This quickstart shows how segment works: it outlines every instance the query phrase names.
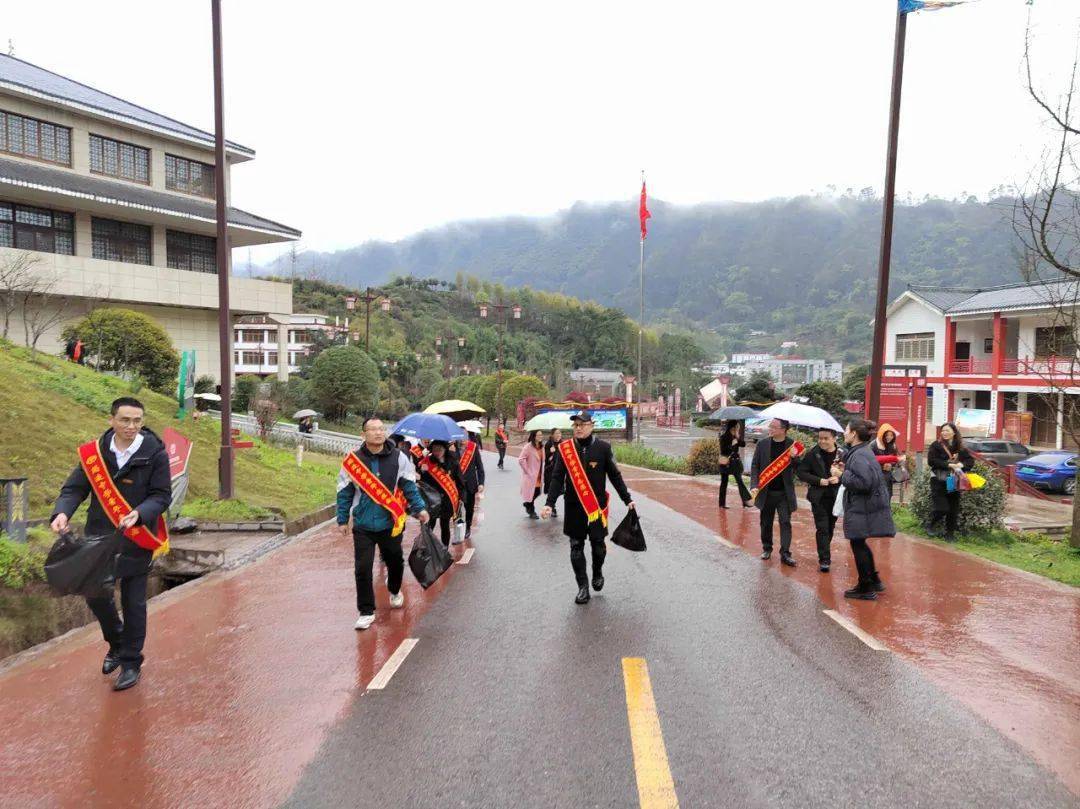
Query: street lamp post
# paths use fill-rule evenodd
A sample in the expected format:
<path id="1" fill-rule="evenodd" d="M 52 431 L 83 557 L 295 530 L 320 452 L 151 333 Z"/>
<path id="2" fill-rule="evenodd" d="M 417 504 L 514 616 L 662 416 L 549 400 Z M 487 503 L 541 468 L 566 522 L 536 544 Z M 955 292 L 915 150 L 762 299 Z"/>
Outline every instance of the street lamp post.
<path id="1" fill-rule="evenodd" d="M 358 302 L 363 302 L 365 305 L 365 330 L 364 334 L 365 350 L 370 351 L 370 323 L 371 305 L 375 300 L 380 300 L 380 307 L 383 312 L 389 312 L 391 308 L 391 302 L 389 298 L 385 297 L 379 290 L 368 287 L 365 291 L 363 295 L 358 298 L 354 296 L 350 296 L 346 298 L 346 309 L 353 310 Z"/>
<path id="2" fill-rule="evenodd" d="M 464 336 L 452 337 L 447 340 L 440 335 L 435 337 L 436 355 L 437 361 L 442 361 L 444 366 L 444 375 L 454 370 L 453 360 L 449 351 L 447 350 L 444 361 L 443 349 L 444 343 L 449 350 L 452 343 L 456 342 L 459 351 L 454 356 L 460 361 L 460 354 L 466 343 L 466 339 Z"/>
<path id="3" fill-rule="evenodd" d="M 507 325 L 505 313 L 508 308 L 512 313 L 513 319 L 521 319 L 522 307 L 517 304 L 498 303 L 494 304 L 483 303 L 479 305 L 480 318 L 487 318 L 489 310 L 493 309 L 497 312 L 496 325 L 498 331 L 497 372 L 496 408 L 498 411 L 501 397 L 502 372 L 503 368 L 503 335 Z M 504 415 L 499 413 L 500 418 Z"/>

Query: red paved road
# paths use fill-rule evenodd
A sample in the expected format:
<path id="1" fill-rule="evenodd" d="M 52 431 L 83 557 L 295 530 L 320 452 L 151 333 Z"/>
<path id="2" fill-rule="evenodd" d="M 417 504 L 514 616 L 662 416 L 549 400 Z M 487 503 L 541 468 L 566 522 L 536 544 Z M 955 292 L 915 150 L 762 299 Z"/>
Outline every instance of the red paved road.
<path id="1" fill-rule="evenodd" d="M 857 579 L 850 551 L 838 524 L 831 574 L 818 573 L 811 510 L 802 498 L 794 520 L 793 552 L 800 563 L 796 569 L 780 566 L 777 554 L 767 564 L 814 590 L 824 607 L 841 612 L 894 651 L 912 660 L 937 683 L 1031 753 L 1038 762 L 1058 775 L 1075 793 L 1080 794 L 1080 590 L 908 536 L 871 541 L 876 562 L 888 589 L 875 603 L 846 600 L 841 593 Z M 761 553 L 757 509 L 717 509 L 717 484 L 625 466 L 623 472 L 631 487 L 689 517 L 751 554 Z"/>
<path id="2" fill-rule="evenodd" d="M 0 675 L 0 805 L 7 807 L 70 806 L 210 807 L 275 805 L 284 800 L 331 725 L 363 689 L 435 598 L 454 578 L 456 565 L 425 593 L 408 572 L 405 579 L 406 608 L 390 611 L 385 587 L 376 586 L 378 621 L 364 634 L 350 630 L 356 617 L 351 540 L 328 528 L 225 577 L 210 578 L 152 600 L 144 677 L 136 688 L 116 694 L 99 672 L 103 647 L 96 625 L 23 665 Z M 411 521 L 406 533 L 416 535 L 416 523 Z"/>

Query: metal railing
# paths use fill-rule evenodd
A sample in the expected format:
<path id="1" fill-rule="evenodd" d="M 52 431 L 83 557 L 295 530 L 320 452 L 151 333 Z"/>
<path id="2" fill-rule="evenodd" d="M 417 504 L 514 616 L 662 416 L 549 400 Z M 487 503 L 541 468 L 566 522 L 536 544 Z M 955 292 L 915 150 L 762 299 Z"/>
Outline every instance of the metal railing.
<path id="1" fill-rule="evenodd" d="M 362 436 L 323 430 L 311 434 L 298 432 L 297 425 L 284 422 L 276 422 L 270 432 L 270 440 L 292 446 L 302 443 L 306 449 L 342 455 L 356 448 L 363 441 Z M 232 418 L 233 425 L 252 435 L 259 435 L 259 426 L 257 420 L 250 415 L 233 413 Z M 220 418 L 219 411 L 206 411 L 215 418 Z"/>

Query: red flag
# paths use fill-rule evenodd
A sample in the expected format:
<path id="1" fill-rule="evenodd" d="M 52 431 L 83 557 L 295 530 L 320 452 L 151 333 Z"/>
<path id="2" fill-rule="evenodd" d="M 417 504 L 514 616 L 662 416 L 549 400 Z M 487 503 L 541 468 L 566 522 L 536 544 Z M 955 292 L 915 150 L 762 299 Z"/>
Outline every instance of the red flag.
<path id="1" fill-rule="evenodd" d="M 639 208 L 639 215 L 641 235 L 642 241 L 647 237 L 647 227 L 646 220 L 652 217 L 647 207 L 647 202 L 646 185 L 643 179 Z"/>

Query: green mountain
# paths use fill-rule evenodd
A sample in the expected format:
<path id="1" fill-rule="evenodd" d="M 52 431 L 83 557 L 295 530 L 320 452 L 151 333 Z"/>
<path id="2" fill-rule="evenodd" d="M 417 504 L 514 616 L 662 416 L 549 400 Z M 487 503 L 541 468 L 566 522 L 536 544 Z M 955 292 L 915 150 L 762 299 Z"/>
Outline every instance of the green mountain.
<path id="1" fill-rule="evenodd" d="M 867 359 L 879 243 L 881 202 L 868 191 L 837 197 L 807 197 L 751 203 L 728 203 L 681 207 L 654 200 L 646 249 L 646 317 L 651 323 L 670 324 L 715 337 L 708 346 L 714 351 L 777 347 L 783 339 L 796 339 L 809 355 L 838 355 L 850 361 Z M 578 205 L 547 219 L 514 218 L 459 223 L 423 232 L 395 243 L 374 242 L 331 253 L 305 252 L 295 260 L 283 256 L 267 269 L 274 274 L 325 278 L 356 287 L 383 284 L 397 275 L 454 280 L 461 273 L 515 287 L 524 285 L 590 299 L 638 316 L 639 294 L 636 204 Z M 1012 199 L 1002 198 L 983 204 L 972 197 L 966 201 L 926 200 L 897 206 L 891 296 L 909 283 L 986 284 L 1018 278 L 1011 222 Z"/>

